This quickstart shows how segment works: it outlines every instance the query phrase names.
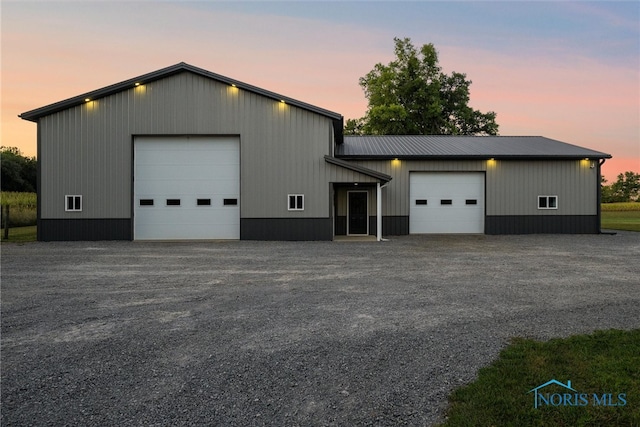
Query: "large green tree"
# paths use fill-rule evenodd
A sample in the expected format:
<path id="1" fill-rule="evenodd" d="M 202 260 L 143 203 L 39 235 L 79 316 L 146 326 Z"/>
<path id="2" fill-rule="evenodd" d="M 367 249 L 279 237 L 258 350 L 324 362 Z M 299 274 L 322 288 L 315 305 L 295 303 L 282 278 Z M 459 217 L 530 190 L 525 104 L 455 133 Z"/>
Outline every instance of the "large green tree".
<path id="1" fill-rule="evenodd" d="M 359 81 L 368 100 L 368 109 L 364 118 L 347 120 L 345 127 L 345 134 L 414 135 L 424 134 L 441 135 L 497 135 L 498 127 L 495 112 L 483 113 L 468 106 L 470 81 L 465 74 L 453 72 L 449 75 L 443 73 L 438 63 L 438 54 L 433 44 L 424 44 L 418 52 L 409 38 L 395 38 L 395 59 L 386 65 L 379 63 Z"/>

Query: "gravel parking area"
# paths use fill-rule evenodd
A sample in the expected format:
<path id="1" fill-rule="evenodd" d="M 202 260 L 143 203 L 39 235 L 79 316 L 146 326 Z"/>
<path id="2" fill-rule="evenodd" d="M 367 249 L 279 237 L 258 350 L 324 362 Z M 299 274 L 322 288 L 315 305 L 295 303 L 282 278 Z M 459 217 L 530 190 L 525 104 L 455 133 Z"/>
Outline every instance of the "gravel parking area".
<path id="1" fill-rule="evenodd" d="M 218 242 L 186 243 L 91 242 L 4 244 L 2 250 L 1 360 L 2 364 L 2 425 L 278 425 L 432 425 L 441 420 L 450 391 L 475 379 L 478 369 L 489 364 L 514 335 L 546 339 L 610 328 L 627 329 L 640 328 L 640 233 L 621 232 L 616 235 L 447 236 L 405 236 L 385 242 Z M 531 385 L 523 384 L 525 394 Z"/>

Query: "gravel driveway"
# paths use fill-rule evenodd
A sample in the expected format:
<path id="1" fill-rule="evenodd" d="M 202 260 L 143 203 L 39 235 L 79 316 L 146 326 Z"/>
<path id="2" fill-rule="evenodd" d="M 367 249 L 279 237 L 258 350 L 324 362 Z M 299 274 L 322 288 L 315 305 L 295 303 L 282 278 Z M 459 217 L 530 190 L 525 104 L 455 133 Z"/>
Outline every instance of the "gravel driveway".
<path id="1" fill-rule="evenodd" d="M 386 242 L 222 242 L 182 243 L 97 242 L 6 244 L 2 246 L 1 360 L 2 364 L 2 425 L 278 425 L 431 425 L 441 420 L 451 390 L 474 379 L 479 369 L 493 361 L 512 336 L 524 336 L 545 339 L 612 328 L 640 328 L 640 233 L 622 232 L 616 235 L 451 236 L 405 236 Z M 523 383 L 524 394 L 532 385 Z"/>

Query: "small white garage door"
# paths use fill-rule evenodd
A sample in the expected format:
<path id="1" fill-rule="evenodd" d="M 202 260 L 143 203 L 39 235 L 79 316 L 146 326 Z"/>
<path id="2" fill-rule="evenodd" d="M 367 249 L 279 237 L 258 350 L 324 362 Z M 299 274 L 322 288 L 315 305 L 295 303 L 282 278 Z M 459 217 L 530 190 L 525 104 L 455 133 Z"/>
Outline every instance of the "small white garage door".
<path id="1" fill-rule="evenodd" d="M 142 240 L 199 239 L 240 239 L 240 192 L 239 188 L 240 168 L 239 139 L 235 137 L 136 137 L 134 143 L 134 239 Z"/>
<path id="2" fill-rule="evenodd" d="M 437 172 L 411 172 L 410 177 L 410 233 L 414 234 L 425 233 L 484 233 L 484 173 L 462 172 L 441 173 Z"/>

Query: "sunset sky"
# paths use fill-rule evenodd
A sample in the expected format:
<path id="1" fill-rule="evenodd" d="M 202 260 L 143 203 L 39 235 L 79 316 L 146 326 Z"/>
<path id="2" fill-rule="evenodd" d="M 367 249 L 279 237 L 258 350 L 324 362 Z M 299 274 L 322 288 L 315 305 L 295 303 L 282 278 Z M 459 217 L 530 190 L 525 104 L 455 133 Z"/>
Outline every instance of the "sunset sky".
<path id="1" fill-rule="evenodd" d="M 193 65 L 343 114 L 345 119 L 363 117 L 368 103 L 357 81 L 378 62 L 387 63 L 393 59 L 393 37 L 410 37 L 416 46 L 433 42 L 440 54 L 440 64 L 446 73 L 463 72 L 471 79 L 471 106 L 482 111 L 496 111 L 501 135 L 540 135 L 612 154 L 602 169 L 610 182 L 621 171 L 631 170 L 640 173 L 640 2 L 522 2 L 516 1 L 466 2 L 192 2 L 180 1 L 56 2 L 2 1 L 2 61 L 1 66 L 2 146 L 18 146 L 25 155 L 36 155 L 36 124 L 18 119 L 20 113 L 184 61 Z"/>

